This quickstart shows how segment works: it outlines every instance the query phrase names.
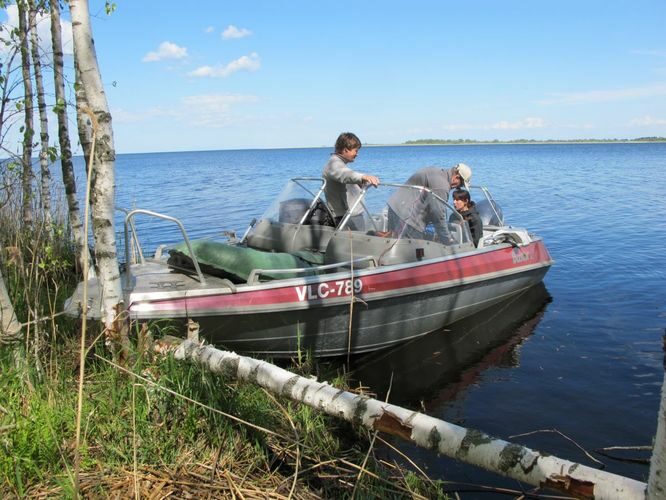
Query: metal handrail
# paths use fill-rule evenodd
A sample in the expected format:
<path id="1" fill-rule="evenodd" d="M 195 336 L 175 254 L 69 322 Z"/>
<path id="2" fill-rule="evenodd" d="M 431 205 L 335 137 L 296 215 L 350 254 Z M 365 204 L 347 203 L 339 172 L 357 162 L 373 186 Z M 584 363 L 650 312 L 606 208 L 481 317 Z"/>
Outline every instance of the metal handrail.
<path id="1" fill-rule="evenodd" d="M 383 182 L 378 186 L 383 187 L 393 187 L 410 189 L 428 193 L 433 196 L 449 209 L 454 216 L 462 222 L 462 217 L 453 206 L 430 189 L 423 186 L 394 183 L 389 183 Z M 361 192 L 343 218 L 338 226 L 338 228 L 344 227 L 345 225 L 352 216 L 360 203 L 368 214 L 368 210 L 362 202 L 362 200 L 365 196 L 370 185 L 366 184 L 361 188 Z"/>
<path id="2" fill-rule="evenodd" d="M 138 244 L 138 239 L 134 225 L 134 215 L 139 214 L 149 215 L 156 218 L 176 223 L 181 231 L 184 240 L 186 244 L 191 258 L 201 285 L 206 283 L 205 279 L 191 245 L 189 238 L 183 225 L 179 220 L 173 217 L 148 210 L 142 209 L 135 209 L 128 212 L 125 218 L 124 224 L 125 240 L 125 247 L 126 255 L 129 255 L 129 239 L 130 227 L 134 238 L 135 238 Z M 128 265 L 126 272 L 126 286 L 128 289 L 131 285 L 131 275 L 130 270 L 131 266 Z M 144 263 L 143 255 L 140 251 L 141 263 Z"/>
<path id="3" fill-rule="evenodd" d="M 336 268 L 367 261 L 371 261 L 375 268 L 378 265 L 374 256 L 366 256 L 354 260 L 329 264 L 319 266 L 303 268 L 279 269 L 253 269 L 249 274 L 247 280 L 247 284 L 252 284 L 258 281 L 256 278 L 262 274 L 268 273 L 279 274 L 295 273 L 295 274 L 325 270 Z"/>
<path id="4" fill-rule="evenodd" d="M 144 257 L 141 245 L 139 241 L 137 232 L 133 220 L 131 222 L 130 231 L 132 235 L 132 240 L 133 244 L 132 247 L 138 253 L 140 262 L 143 263 L 144 261 Z M 128 246 L 126 243 L 125 248 L 125 258 L 128 263 L 134 263 L 133 258 L 131 261 L 128 252 Z M 115 207 L 115 211 L 116 210 L 123 212 L 127 215 L 131 211 L 125 208 L 119 207 Z M 127 236 L 125 240 L 127 243 Z"/>

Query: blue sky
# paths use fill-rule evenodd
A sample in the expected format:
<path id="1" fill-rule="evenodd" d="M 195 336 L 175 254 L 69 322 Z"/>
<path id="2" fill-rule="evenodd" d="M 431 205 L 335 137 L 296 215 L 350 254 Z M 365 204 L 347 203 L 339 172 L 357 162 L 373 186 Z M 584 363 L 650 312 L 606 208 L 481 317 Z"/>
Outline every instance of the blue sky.
<path id="1" fill-rule="evenodd" d="M 116 149 L 118 153 L 218 149 L 331 146 L 341 131 L 355 131 L 364 143 L 387 144 L 422 138 L 493 140 L 529 139 L 624 138 L 666 135 L 666 1 L 489 1 L 362 1 L 346 4 L 329 1 L 203 1 L 191 2 L 117 0 L 117 10 L 107 17 L 101 1 L 90 2 L 98 58 L 113 118 Z M 0 14 L 1 23 L 9 19 L 12 12 Z"/>

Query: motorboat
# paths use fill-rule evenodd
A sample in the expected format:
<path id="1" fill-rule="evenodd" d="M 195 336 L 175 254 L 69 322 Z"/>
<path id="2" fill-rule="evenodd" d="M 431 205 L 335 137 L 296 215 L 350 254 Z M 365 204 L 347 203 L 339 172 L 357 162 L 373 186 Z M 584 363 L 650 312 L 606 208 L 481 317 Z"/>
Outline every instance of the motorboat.
<path id="1" fill-rule="evenodd" d="M 376 187 L 365 187 L 337 226 L 325 196 L 325 179 L 304 177 L 291 179 L 261 217 L 253 221 L 241 237 L 229 231 L 224 238 L 190 239 L 180 220 L 145 208 L 124 211 L 124 250 L 126 262 L 121 276 L 125 306 L 130 319 L 142 322 L 169 318 L 184 328 L 189 321 L 197 322 L 201 336 L 208 342 L 239 353 L 277 358 L 297 357 L 306 353 L 316 357 L 347 355 L 379 350 L 434 332 L 540 283 L 553 261 L 541 237 L 505 222 L 503 211 L 486 187 L 469 188 L 483 222 L 483 235 L 475 246 L 467 222 L 447 201 L 425 187 L 383 183 Z M 155 219 L 178 226 L 182 239 L 170 245 L 159 245 L 149 258 L 142 247 L 138 219 Z M 88 302 L 83 307 L 83 282 L 64 306 L 69 315 L 101 319 L 99 284 L 94 277 L 86 282 Z M 395 207 L 395 198 L 402 200 L 400 210 Z"/>
<path id="2" fill-rule="evenodd" d="M 352 385 L 371 388 L 377 399 L 384 400 L 390 394 L 391 403 L 406 407 L 437 407 L 464 396 L 469 387 L 478 384 L 481 377 L 489 369 L 507 371 L 520 365 L 521 346 L 535 333 L 552 298 L 542 282 L 461 320 L 448 325 L 444 329 L 378 352 L 354 358 L 346 370 Z M 338 370 L 338 363 L 332 362 L 330 371 Z"/>

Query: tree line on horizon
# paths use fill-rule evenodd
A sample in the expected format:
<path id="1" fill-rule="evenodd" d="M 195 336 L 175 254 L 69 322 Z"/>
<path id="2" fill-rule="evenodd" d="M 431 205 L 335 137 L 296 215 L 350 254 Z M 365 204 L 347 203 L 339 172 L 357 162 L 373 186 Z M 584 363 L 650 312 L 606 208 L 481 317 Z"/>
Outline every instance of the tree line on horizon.
<path id="1" fill-rule="evenodd" d="M 497 139 L 489 140 L 461 139 L 421 139 L 404 141 L 403 145 L 426 145 L 449 144 L 511 144 L 534 143 L 593 143 L 602 142 L 606 143 L 641 142 L 666 142 L 666 137 L 652 136 L 648 137 L 641 137 L 630 139 L 626 138 L 620 139 L 596 139 L 592 138 L 582 139 L 525 139 L 501 140 Z"/>

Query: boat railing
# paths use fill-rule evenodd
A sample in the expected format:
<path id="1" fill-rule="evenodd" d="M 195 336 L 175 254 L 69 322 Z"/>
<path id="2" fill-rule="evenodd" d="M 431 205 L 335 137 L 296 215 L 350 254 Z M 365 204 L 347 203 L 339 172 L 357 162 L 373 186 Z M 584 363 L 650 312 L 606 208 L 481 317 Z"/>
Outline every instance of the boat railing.
<path id="1" fill-rule="evenodd" d="M 314 273 L 331 269 L 349 266 L 366 262 L 370 262 L 373 267 L 377 267 L 377 262 L 374 256 L 366 256 L 364 257 L 344 262 L 340 262 L 311 267 L 284 269 L 253 269 L 249 274 L 247 280 L 247 284 L 254 284 L 259 282 L 259 277 L 263 274 L 299 274 Z"/>
<path id="2" fill-rule="evenodd" d="M 132 210 L 122 210 L 126 212 L 124 224 L 126 258 L 129 258 L 130 252 L 130 245 L 135 245 L 138 249 L 139 261 L 142 265 L 145 262 L 134 223 L 134 217 L 138 214 L 146 215 L 163 220 L 175 223 L 179 227 L 201 285 L 206 283 L 204 276 L 202 272 L 186 231 L 182 223 L 177 218 L 145 209 L 134 209 Z M 131 268 L 129 261 L 126 272 L 126 287 L 131 288 Z"/>
<path id="3" fill-rule="evenodd" d="M 421 193 L 425 193 L 431 196 L 444 206 L 451 215 L 461 223 L 464 221 L 453 205 L 452 205 L 430 189 L 423 186 L 394 183 L 383 182 L 378 186 L 381 188 L 393 188 L 417 191 Z M 366 183 L 362 188 L 360 194 L 348 210 L 338 226 L 338 229 L 345 227 L 353 215 L 362 211 L 368 215 L 368 219 L 373 226 L 375 231 L 382 229 L 376 226 L 376 222 L 370 211 L 364 202 L 364 200 L 371 186 Z M 483 187 L 485 196 L 489 195 Z"/>

